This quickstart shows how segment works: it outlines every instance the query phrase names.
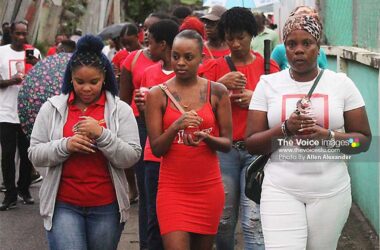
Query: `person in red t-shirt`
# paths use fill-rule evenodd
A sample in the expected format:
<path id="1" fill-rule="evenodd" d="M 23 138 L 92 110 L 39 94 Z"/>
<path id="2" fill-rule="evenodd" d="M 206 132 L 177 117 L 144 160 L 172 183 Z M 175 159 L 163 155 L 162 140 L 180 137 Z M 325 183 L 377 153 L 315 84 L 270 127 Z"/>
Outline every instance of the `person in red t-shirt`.
<path id="1" fill-rule="evenodd" d="M 62 88 L 62 94 L 51 98 L 42 106 L 35 122 L 35 127 L 32 132 L 29 156 L 32 162 L 40 167 L 46 167 L 47 173 L 40 191 L 40 210 L 43 217 L 49 245 L 49 249 L 116 249 L 128 215 L 129 202 L 127 191 L 127 181 L 123 169 L 133 166 L 139 159 L 141 151 L 139 143 L 137 123 L 133 117 L 131 108 L 117 97 L 117 83 L 112 71 L 112 65 L 101 51 L 103 44 L 99 38 L 91 35 L 87 35 L 78 40 L 77 49 L 73 54 L 66 68 Z"/>
<path id="2" fill-rule="evenodd" d="M 177 35 L 179 26 L 173 20 L 162 20 L 150 26 L 148 38 L 149 44 L 149 48 L 153 62 L 161 61 L 145 69 L 144 73 L 142 77 L 140 92 L 135 95 L 135 100 L 140 112 L 144 112 L 145 108 L 145 93 L 152 87 L 167 81 L 175 76 L 171 63 L 171 50 L 174 38 Z M 160 163 L 161 159 L 153 155 L 148 138 L 147 139 L 144 152 L 145 179 L 148 215 L 148 249 L 163 250 L 163 246 L 158 223 L 156 211 L 156 201 Z"/>
<path id="3" fill-rule="evenodd" d="M 202 58 L 203 41 L 200 35 L 194 30 L 184 30 L 178 34 L 174 40 L 171 55 L 171 61 L 175 76 L 160 87 L 153 87 L 148 93 L 145 112 L 149 138 L 154 156 L 162 157 L 160 169 L 157 199 L 157 212 L 160 229 L 165 249 L 198 249 L 211 250 L 218 227 L 224 204 L 224 190 L 216 150 L 226 152 L 230 150 L 232 129 L 230 101 L 226 87 L 221 84 L 212 82 L 197 75 Z M 174 103 L 166 94 L 161 87 L 170 92 L 176 99 Z"/>
<path id="4" fill-rule="evenodd" d="M 132 106 L 139 128 L 140 142 L 143 149 L 145 146 L 147 134 L 145 122 L 143 117 L 139 112 L 135 102 L 135 96 L 140 90 L 142 76 L 146 68 L 156 63 L 152 61 L 149 49 L 143 49 L 134 51 L 129 54 L 122 64 L 120 79 L 120 98 Z M 139 208 L 139 230 L 140 248 L 146 248 L 147 244 L 147 226 L 148 220 L 147 215 L 145 191 L 145 170 L 143 160 L 144 156 L 143 153 L 141 158 L 134 168 L 135 173 L 130 170 L 126 171 L 127 178 L 130 186 L 130 198 L 137 200 L 138 196 Z M 153 24 L 168 16 L 153 13 L 146 18 L 144 24 L 145 34 L 147 37 L 149 27 Z M 136 177 L 138 190 L 136 187 L 135 180 L 135 174 L 136 172 Z"/>
<path id="5" fill-rule="evenodd" d="M 248 108 L 253 93 L 260 78 L 264 73 L 264 60 L 258 53 L 251 51 L 250 44 L 253 36 L 257 35 L 257 26 L 253 15 L 248 9 L 237 7 L 225 11 L 220 20 L 218 26 L 219 33 L 226 42 L 231 51 L 231 61 L 235 66 L 237 71 L 232 72 L 225 58 L 220 58 L 215 60 L 211 60 L 204 65 L 204 76 L 211 80 L 223 83 L 230 91 L 230 95 L 232 107 L 233 131 L 233 148 L 229 153 L 218 152 L 224 185 L 227 190 L 225 209 L 220 224 L 216 242 L 217 248 L 230 249 L 234 249 L 234 234 L 239 211 L 239 203 L 241 208 L 241 218 L 245 247 L 247 249 L 264 249 L 264 244 L 259 217 L 259 206 L 247 198 L 242 190 L 245 188 L 245 181 L 244 177 L 245 169 L 252 161 L 256 157 L 249 154 L 245 147 L 244 141 Z M 271 61 L 270 72 L 277 72 L 279 69 L 275 62 Z"/>

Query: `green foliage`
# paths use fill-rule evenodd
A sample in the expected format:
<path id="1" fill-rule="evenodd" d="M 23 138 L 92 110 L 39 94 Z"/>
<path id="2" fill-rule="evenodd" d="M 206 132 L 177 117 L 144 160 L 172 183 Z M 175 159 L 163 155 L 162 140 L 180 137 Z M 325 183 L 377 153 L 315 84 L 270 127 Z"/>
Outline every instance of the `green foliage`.
<path id="1" fill-rule="evenodd" d="M 46 41 L 42 41 L 38 42 L 38 40 L 35 44 L 35 46 L 41 53 L 45 58 L 45 56 L 49 47 L 49 43 Z"/>
<path id="2" fill-rule="evenodd" d="M 86 12 L 87 0 L 66 0 L 64 1 L 63 2 L 63 7 L 65 11 L 63 13 L 62 18 L 61 25 L 59 29 L 60 33 L 71 34 L 74 32 L 78 25 L 80 21 L 80 19 L 85 13 Z"/>
<path id="3" fill-rule="evenodd" d="M 124 8 L 126 11 L 126 16 L 130 18 L 136 22 L 137 23 L 143 23 L 145 19 L 150 13 L 160 11 L 165 12 L 169 9 L 170 1 L 171 0 L 124 0 Z M 125 4 L 129 4 L 126 7 Z"/>

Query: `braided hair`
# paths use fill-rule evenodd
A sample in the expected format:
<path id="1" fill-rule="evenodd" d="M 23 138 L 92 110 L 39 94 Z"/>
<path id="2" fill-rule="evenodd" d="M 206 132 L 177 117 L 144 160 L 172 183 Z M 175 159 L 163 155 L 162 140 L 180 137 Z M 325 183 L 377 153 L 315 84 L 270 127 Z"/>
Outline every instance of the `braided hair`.
<path id="1" fill-rule="evenodd" d="M 85 35 L 78 41 L 76 50 L 75 51 L 68 62 L 64 76 L 62 87 L 62 93 L 66 94 L 70 93 L 73 89 L 72 78 L 72 73 L 76 70 L 83 66 L 96 68 L 103 72 L 105 79 L 103 90 L 108 90 L 114 96 L 118 94 L 118 90 L 116 78 L 115 78 L 112 66 L 110 62 L 107 58 L 102 52 L 104 45 L 100 38 L 92 35 Z"/>

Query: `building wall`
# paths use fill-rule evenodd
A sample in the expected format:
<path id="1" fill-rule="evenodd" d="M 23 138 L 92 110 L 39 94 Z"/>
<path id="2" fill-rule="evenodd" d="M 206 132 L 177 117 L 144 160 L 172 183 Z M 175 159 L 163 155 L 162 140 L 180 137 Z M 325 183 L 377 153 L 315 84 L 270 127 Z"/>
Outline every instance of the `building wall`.
<path id="1" fill-rule="evenodd" d="M 379 235 L 380 232 L 379 219 L 379 170 L 380 166 L 379 159 L 379 127 L 379 114 L 380 78 L 379 74 L 380 54 L 375 52 L 380 52 L 380 5 L 378 0 L 319 0 L 320 12 L 324 27 L 325 42 L 329 47 L 325 47 L 328 55 L 329 68 L 346 73 L 355 83 L 365 100 L 367 113 L 373 136 L 371 147 L 369 151 L 356 156 L 349 163 L 349 170 L 351 178 L 353 199 L 358 205 Z M 351 47 L 339 47 L 341 46 L 353 46 Z"/>
<path id="2" fill-rule="evenodd" d="M 379 175 L 380 159 L 379 155 L 380 149 L 379 145 L 380 125 L 379 109 L 380 105 L 379 101 L 380 85 L 380 77 L 378 64 L 372 65 L 371 58 L 380 58 L 380 54 L 364 50 L 359 53 L 353 52 L 357 48 L 347 47 L 333 47 L 329 46 L 324 48 L 328 56 L 328 67 L 332 70 L 346 73 L 355 83 L 361 93 L 366 104 L 366 110 L 370 125 L 373 138 L 369 151 L 356 155 L 348 163 L 351 180 L 353 201 L 358 205 L 365 216 L 378 234 L 380 233 L 379 216 Z M 364 55 L 364 59 L 360 56 L 358 54 Z"/>
<path id="3" fill-rule="evenodd" d="M 349 164 L 349 169 L 352 185 L 352 193 L 354 201 L 358 204 L 362 211 L 371 222 L 375 229 L 379 234 L 379 164 L 378 159 L 379 149 L 378 145 L 379 135 L 379 70 L 367 66 L 356 62 L 349 62 L 347 65 L 347 75 L 355 82 L 361 93 L 366 103 L 366 109 L 371 128 L 372 133 L 374 137 L 372 142 L 371 149 L 367 152 L 356 157 Z"/>
<path id="4" fill-rule="evenodd" d="M 319 0 L 321 9 L 320 12 L 324 25 L 324 31 L 326 40 L 326 44 L 330 45 L 345 46 L 353 46 L 367 49 L 376 52 L 380 52 L 380 5 L 378 0 Z"/>

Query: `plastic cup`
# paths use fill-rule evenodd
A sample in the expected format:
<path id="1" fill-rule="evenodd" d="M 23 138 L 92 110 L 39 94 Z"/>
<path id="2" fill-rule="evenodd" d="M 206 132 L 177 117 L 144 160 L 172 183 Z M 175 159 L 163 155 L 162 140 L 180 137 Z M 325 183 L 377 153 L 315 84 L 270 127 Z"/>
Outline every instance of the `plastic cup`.
<path id="1" fill-rule="evenodd" d="M 149 93 L 149 88 L 145 87 L 140 87 L 139 91 L 140 91 L 141 94 L 145 97 L 147 93 L 148 91 Z"/>

